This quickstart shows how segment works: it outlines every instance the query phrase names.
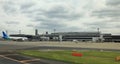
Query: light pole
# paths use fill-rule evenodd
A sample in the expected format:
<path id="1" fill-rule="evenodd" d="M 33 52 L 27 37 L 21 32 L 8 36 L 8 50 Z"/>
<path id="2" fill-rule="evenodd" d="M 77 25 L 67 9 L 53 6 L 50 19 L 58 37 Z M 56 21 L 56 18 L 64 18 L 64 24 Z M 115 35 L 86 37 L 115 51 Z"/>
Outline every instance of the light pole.
<path id="1" fill-rule="evenodd" d="M 98 27 L 97 29 L 98 33 L 100 33 L 100 29 Z"/>
<path id="2" fill-rule="evenodd" d="M 54 31 L 54 35 L 56 31 L 56 30 L 55 28 Z"/>

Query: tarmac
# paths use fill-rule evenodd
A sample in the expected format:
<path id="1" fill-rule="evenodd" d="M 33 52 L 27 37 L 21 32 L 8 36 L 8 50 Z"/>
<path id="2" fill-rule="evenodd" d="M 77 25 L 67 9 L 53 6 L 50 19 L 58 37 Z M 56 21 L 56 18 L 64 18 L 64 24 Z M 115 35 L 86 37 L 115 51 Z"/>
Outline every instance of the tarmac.
<path id="1" fill-rule="evenodd" d="M 81 48 L 89 48 L 104 49 L 114 49 L 119 50 L 120 48 L 120 43 L 108 42 L 101 43 L 89 42 L 76 42 L 78 43 L 74 42 L 64 42 L 50 41 L 46 41 L 32 42 L 23 42 L 9 41 L 0 41 L 0 49 L 1 47 L 4 48 L 8 49 L 6 48 L 12 49 L 13 48 L 18 49 L 22 49 L 36 47 L 44 46 L 55 47 L 66 47 Z M 7 45 L 7 47 L 3 46 L 6 45 Z"/>
<path id="2" fill-rule="evenodd" d="M 108 42 L 102 43 L 86 42 L 57 42 L 53 41 L 55 42 L 47 41 L 31 42 L 25 42 L 9 41 L 0 41 L 0 64 L 68 64 L 64 62 L 62 62 L 51 60 L 41 59 L 29 57 L 23 56 L 20 55 L 15 53 L 14 51 L 23 50 L 45 50 L 49 51 L 54 50 L 93 50 L 108 51 L 120 51 L 120 43 Z"/>
<path id="3" fill-rule="evenodd" d="M 26 56 L 23 56 L 11 51 L 6 51 L 8 52 L 0 52 L 0 64 L 66 64 L 68 63 L 57 61 L 44 59 L 40 59 Z"/>

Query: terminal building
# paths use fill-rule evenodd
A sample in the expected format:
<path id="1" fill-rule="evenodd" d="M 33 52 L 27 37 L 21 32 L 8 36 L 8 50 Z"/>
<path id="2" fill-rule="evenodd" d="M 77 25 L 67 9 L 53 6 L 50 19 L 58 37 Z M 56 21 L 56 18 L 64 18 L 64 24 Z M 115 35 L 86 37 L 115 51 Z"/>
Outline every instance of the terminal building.
<path id="1" fill-rule="evenodd" d="M 104 35 L 104 33 L 96 32 L 56 32 L 58 33 L 54 33 L 41 35 L 40 34 L 41 40 L 57 41 L 72 41 L 77 40 L 75 41 L 80 41 L 87 42 L 85 41 L 99 42 L 120 42 L 120 35 L 113 35 L 109 33 L 105 33 Z"/>
<path id="2" fill-rule="evenodd" d="M 49 34 L 41 35 L 42 38 L 42 36 L 48 38 L 50 39 L 48 40 L 56 40 L 69 41 L 75 41 L 73 40 L 80 41 L 84 41 L 82 42 L 87 41 L 96 41 L 94 42 L 103 41 L 109 42 L 107 41 L 112 41 L 111 38 L 112 40 L 111 34 L 102 34 L 98 32 L 59 32 L 57 33 L 53 33 Z"/>
<path id="3" fill-rule="evenodd" d="M 38 34 L 38 30 L 35 30 L 35 35 L 31 35 L 19 34 L 13 34 L 9 36 L 23 37 L 27 37 L 29 41 L 34 41 L 32 40 L 37 41 L 80 41 L 85 42 L 89 41 L 96 42 L 120 42 L 120 35 L 113 35 L 109 33 L 106 33 L 104 34 L 100 32 L 59 32 L 48 34 L 48 32 L 45 33 L 47 34 Z"/>

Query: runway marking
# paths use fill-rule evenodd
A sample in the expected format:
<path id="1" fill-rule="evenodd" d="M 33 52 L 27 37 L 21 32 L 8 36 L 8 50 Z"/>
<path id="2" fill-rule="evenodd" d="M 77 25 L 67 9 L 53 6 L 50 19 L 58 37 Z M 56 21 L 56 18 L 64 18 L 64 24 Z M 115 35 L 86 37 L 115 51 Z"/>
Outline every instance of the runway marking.
<path id="1" fill-rule="evenodd" d="M 33 61 L 37 61 L 41 59 L 32 59 L 30 60 L 25 60 L 19 61 L 23 63 L 28 63 Z"/>
<path id="2" fill-rule="evenodd" d="M 2 55 L 0 55 L 0 57 L 4 57 L 3 58 L 11 60 L 17 62 L 24 64 L 26 63 L 23 63 L 17 60 L 6 57 Z"/>
<path id="3" fill-rule="evenodd" d="M 6 57 L 6 55 L 0 55 L 0 57 L 6 58 L 5 59 L 8 59 L 13 61 L 18 62 L 23 64 L 29 64 L 29 62 L 41 60 L 40 59 L 21 60 L 21 61 L 19 61 L 15 59 L 9 58 L 9 57 Z M 11 55 L 10 53 L 9 55 Z M 7 54 L 8 55 L 8 54 Z M 17 54 L 16 54 L 17 55 Z"/>
<path id="4" fill-rule="evenodd" d="M 17 54 L 6 54 L 3 56 L 14 55 L 19 55 Z"/>

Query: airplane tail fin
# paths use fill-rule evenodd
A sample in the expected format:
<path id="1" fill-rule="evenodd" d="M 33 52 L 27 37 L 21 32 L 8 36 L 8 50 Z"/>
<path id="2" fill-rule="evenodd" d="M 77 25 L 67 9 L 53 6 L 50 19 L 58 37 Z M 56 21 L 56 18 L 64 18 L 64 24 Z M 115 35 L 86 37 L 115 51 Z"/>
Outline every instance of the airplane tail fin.
<path id="1" fill-rule="evenodd" d="M 4 39 L 8 39 L 8 35 L 3 31 L 2 30 L 2 35 L 4 36 L 2 36 Z"/>

